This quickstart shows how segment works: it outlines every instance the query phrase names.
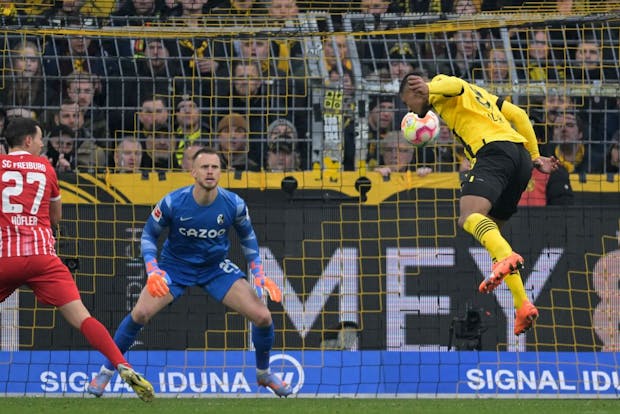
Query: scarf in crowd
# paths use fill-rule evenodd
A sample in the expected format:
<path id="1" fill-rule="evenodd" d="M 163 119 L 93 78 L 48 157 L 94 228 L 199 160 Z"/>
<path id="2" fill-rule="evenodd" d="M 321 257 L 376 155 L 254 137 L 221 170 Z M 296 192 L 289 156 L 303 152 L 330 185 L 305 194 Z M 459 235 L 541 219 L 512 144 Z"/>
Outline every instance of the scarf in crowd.
<path id="1" fill-rule="evenodd" d="M 290 64 L 289 64 L 291 48 L 291 41 L 287 40 L 274 40 L 278 47 L 277 69 L 285 73 L 288 73 Z"/>
<path id="2" fill-rule="evenodd" d="M 0 12 L 0 16 L 7 17 L 12 17 L 16 15 L 17 11 L 16 7 L 13 3 L 9 3 L 2 6 L 1 5 Z"/>
<path id="3" fill-rule="evenodd" d="M 206 40 L 201 42 L 201 43 L 197 48 L 194 44 L 192 40 L 185 39 L 178 41 L 180 45 L 192 51 L 196 59 L 200 59 L 205 57 L 205 51 L 209 48 L 209 44 Z M 195 68 L 195 61 L 190 59 L 189 63 L 189 67 L 193 69 Z"/>
<path id="4" fill-rule="evenodd" d="M 576 166 L 580 164 L 583 160 L 585 153 L 585 147 L 583 144 L 579 144 L 576 152 L 574 157 L 574 161 L 568 161 L 561 150 L 559 144 L 555 149 L 555 157 L 557 158 L 561 165 L 565 167 L 569 174 L 574 172 Z"/>

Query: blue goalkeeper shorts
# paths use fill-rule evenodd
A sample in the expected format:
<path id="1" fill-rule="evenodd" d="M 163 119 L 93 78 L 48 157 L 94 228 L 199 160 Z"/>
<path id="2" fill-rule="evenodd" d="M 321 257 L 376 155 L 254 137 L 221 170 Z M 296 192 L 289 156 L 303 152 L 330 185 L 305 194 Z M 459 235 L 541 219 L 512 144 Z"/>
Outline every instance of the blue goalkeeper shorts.
<path id="1" fill-rule="evenodd" d="M 169 285 L 170 292 L 175 300 L 182 296 L 188 287 L 195 286 L 200 286 L 217 301 L 221 302 L 234 283 L 239 279 L 246 278 L 245 274 L 238 266 L 228 259 L 226 259 L 221 262 L 205 267 L 200 267 L 181 265 L 176 262 L 162 260 L 158 266 L 167 273 L 171 281 Z"/>

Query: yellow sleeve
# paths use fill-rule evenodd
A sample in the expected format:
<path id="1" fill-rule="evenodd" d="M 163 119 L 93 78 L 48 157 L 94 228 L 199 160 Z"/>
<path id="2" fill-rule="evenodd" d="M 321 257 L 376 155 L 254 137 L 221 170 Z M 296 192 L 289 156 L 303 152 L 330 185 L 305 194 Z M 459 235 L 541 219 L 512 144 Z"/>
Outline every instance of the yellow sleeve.
<path id="1" fill-rule="evenodd" d="M 538 142 L 533 127 L 527 114 L 523 109 L 507 101 L 504 101 L 501 106 L 501 112 L 513 126 L 516 131 L 526 138 L 527 142 L 525 145 L 533 160 L 540 157 L 538 146 Z"/>
<path id="2" fill-rule="evenodd" d="M 442 75 L 437 75 L 427 84 L 429 88 L 429 94 L 437 94 L 447 96 L 456 96 L 460 95 L 463 91 L 464 86 L 462 81 L 458 78 L 450 76 Z"/>

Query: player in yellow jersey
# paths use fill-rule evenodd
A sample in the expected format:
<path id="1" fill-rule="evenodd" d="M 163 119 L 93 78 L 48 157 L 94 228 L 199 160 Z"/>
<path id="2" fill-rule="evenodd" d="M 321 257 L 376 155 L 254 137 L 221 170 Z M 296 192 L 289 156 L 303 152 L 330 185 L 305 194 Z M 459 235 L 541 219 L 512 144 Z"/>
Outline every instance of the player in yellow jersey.
<path id="1" fill-rule="evenodd" d="M 493 262 L 492 274 L 479 285 L 479 292 L 490 293 L 504 280 L 512 293 L 516 310 L 514 333 L 518 335 L 530 329 L 538 314 L 536 307 L 528 300 L 519 271 L 523 266 L 523 259 L 500 234 L 500 226 L 516 212 L 518 202 L 530 179 L 533 166 L 546 174 L 558 169 L 558 161 L 553 157 L 540 156 L 536 137 L 528 116 L 525 111 L 477 86 L 455 77 L 438 74 L 428 83 L 415 74 L 407 74 L 400 84 L 400 97 L 410 110 L 422 117 L 430 108 L 441 117 L 465 149 L 465 153 L 472 163 L 472 167 L 461 189 L 459 226 L 472 235 L 489 253 Z"/>

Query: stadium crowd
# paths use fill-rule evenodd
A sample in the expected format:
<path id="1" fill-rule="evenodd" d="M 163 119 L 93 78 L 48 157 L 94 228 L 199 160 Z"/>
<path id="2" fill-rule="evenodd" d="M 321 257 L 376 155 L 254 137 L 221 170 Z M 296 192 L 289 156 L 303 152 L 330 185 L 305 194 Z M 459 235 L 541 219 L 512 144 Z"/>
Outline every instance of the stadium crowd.
<path id="1" fill-rule="evenodd" d="M 112 172 L 169 171 L 187 169 L 187 159 L 203 144 L 220 150 L 225 168 L 240 171 L 296 171 L 309 169 L 329 155 L 345 170 L 354 170 L 363 164 L 384 174 L 413 170 L 422 176 L 432 171 L 465 171 L 463 152 L 443 127 L 441 138 L 431 147 L 420 149 L 401 145 L 400 120 L 406 111 L 390 87 L 411 71 L 429 79 L 441 72 L 486 86 L 522 84 L 606 85 L 618 83 L 618 19 L 606 19 L 525 25 L 502 33 L 497 29 L 474 29 L 464 26 L 441 32 L 390 34 L 390 30 L 443 19 L 454 22 L 488 12 L 526 10 L 541 2 L 461 0 L 392 1 L 386 0 L 337 1 L 328 3 L 290 0 L 205 0 L 49 1 L 39 0 L 22 7 L 19 2 L 0 2 L 0 16 L 5 26 L 2 86 L 0 90 L 0 132 L 11 117 L 34 117 L 44 128 L 46 154 L 58 171 Z M 618 173 L 619 96 L 549 92 L 543 96 L 523 95 L 544 154 L 557 156 L 567 173 Z M 300 16 L 310 10 L 322 10 L 319 48 L 298 30 Z M 584 10 L 584 1 L 553 1 L 555 11 L 569 15 Z M 214 30 L 249 21 L 265 30 L 213 34 Z M 41 27 L 57 30 L 54 35 L 39 35 Z M 411 19 L 399 18 L 400 13 L 414 13 Z M 345 19 L 343 12 L 358 14 Z M 31 28 L 32 36 L 19 30 Z"/>

